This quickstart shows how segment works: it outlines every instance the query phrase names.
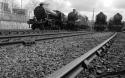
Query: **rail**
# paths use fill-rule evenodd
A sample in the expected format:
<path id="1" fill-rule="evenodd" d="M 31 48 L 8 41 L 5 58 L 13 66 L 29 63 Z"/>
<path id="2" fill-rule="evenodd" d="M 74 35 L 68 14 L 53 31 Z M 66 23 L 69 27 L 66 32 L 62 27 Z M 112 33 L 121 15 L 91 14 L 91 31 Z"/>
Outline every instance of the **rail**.
<path id="1" fill-rule="evenodd" d="M 73 33 L 69 32 L 65 33 L 66 32 L 62 33 L 64 32 L 60 33 L 54 33 L 56 34 L 52 33 L 48 34 L 36 35 L 38 34 L 34 35 L 24 35 L 20 36 L 22 35 L 18 36 L 12 36 L 0 37 L 0 39 L 4 39 L 8 38 L 6 39 L 14 38 L 27 37 L 39 36 L 42 38 L 31 39 L 33 38 L 26 40 L 22 40 L 16 41 L 12 42 L 14 41 L 10 42 L 4 42 L 0 43 L 0 46 L 9 45 L 17 44 L 21 44 L 21 43 L 25 45 L 31 45 L 38 41 L 46 40 L 55 39 L 63 38 L 77 36 L 90 34 L 94 34 L 91 32 L 86 33 L 88 32 L 84 33 L 86 32 L 81 32 Z M 49 36 L 52 35 L 54 36 Z M 61 36 L 61 34 L 62 34 L 62 35 Z M 64 35 L 63 36 L 63 34 L 64 34 Z M 48 37 L 45 37 L 46 36 Z"/>
<path id="2" fill-rule="evenodd" d="M 115 34 L 114 34 L 109 38 L 105 41 L 89 51 L 83 55 L 73 61 L 60 69 L 55 72 L 47 77 L 45 78 L 74 78 L 79 75 L 82 70 L 83 72 L 83 69 L 87 69 L 90 62 L 97 56 L 101 56 L 101 52 L 106 52 L 107 50 L 113 42 L 115 37 L 117 34 L 116 32 Z"/>
<path id="3" fill-rule="evenodd" d="M 58 32 L 54 33 L 46 33 L 40 34 L 40 32 L 36 32 L 36 34 L 25 34 L 24 33 L 26 33 L 26 32 L 20 31 L 12 31 L 16 33 L 22 32 L 22 33 L 24 34 L 22 35 L 18 34 L 19 35 L 14 35 L 4 36 L 0 36 L 0 39 L 13 38 L 25 37 L 36 36 L 41 36 L 52 35 L 65 34 L 72 34 L 76 32 L 61 32 L 56 33 Z M 81 31 L 83 32 L 77 32 L 78 33 L 93 33 L 91 32 L 85 32 Z M 31 31 L 27 31 L 27 32 L 28 33 L 31 33 Z M 10 33 L 9 31 L 8 33 Z M 41 31 L 41 33 L 42 33 L 42 32 Z M 37 33 L 38 33 L 38 34 L 37 35 Z"/>

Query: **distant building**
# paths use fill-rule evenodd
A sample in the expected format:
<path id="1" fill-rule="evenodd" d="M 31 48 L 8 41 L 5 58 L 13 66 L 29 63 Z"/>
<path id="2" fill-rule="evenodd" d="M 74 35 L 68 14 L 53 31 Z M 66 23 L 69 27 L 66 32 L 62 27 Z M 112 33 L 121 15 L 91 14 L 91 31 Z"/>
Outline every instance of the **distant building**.
<path id="1" fill-rule="evenodd" d="M 15 14 L 19 15 L 23 15 L 27 16 L 27 11 L 28 10 L 24 9 L 12 8 L 12 13 Z"/>
<path id="2" fill-rule="evenodd" d="M 0 2 L 0 11 L 2 12 L 6 12 L 10 13 L 11 11 L 9 7 L 9 4 L 4 2 Z"/>
<path id="3" fill-rule="evenodd" d="M 10 7 L 11 5 L 10 6 L 8 2 L 0 2 L 0 21 L 9 21 L 22 22 L 26 22 L 28 20 L 28 16 L 27 11 L 26 9 L 21 9 L 13 7 Z"/>
<path id="4" fill-rule="evenodd" d="M 27 9 L 21 9 L 17 7 L 13 7 L 13 3 L 11 3 L 6 0 L 2 1 L 0 0 L 0 12 L 9 13 L 21 15 L 23 15 L 27 16 L 28 14 Z"/>

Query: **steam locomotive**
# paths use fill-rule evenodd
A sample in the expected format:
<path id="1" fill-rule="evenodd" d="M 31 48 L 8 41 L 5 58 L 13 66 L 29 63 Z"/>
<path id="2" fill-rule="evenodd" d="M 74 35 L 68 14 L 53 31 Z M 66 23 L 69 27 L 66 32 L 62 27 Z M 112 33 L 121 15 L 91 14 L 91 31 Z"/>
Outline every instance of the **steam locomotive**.
<path id="1" fill-rule="evenodd" d="M 108 28 L 110 31 L 121 31 L 123 27 L 122 19 L 122 15 L 118 13 L 114 15 L 113 18 L 112 17 L 109 21 Z"/>
<path id="2" fill-rule="evenodd" d="M 89 27 L 88 24 L 88 17 L 86 16 L 84 16 L 79 13 L 78 13 L 74 8 L 72 13 L 71 11 L 68 15 L 68 19 L 67 26 L 71 29 L 73 30 L 86 29 Z"/>
<path id="3" fill-rule="evenodd" d="M 122 31 L 123 26 L 122 19 L 122 15 L 118 13 L 113 16 L 113 18 L 111 18 L 107 23 L 106 19 L 107 21 L 107 17 L 103 12 L 99 12 L 101 13 L 97 14 L 95 23 L 94 28 L 95 31 L 105 31 L 107 29 L 109 31 L 117 31 L 115 32 L 120 31 Z"/>
<path id="4" fill-rule="evenodd" d="M 94 30 L 99 31 L 104 31 L 106 28 L 107 24 L 106 19 L 107 21 L 107 16 L 102 12 L 100 12 L 100 13 L 96 15 L 96 19 L 94 27 Z"/>
<path id="5" fill-rule="evenodd" d="M 41 30 L 49 30 L 47 29 L 52 30 L 61 30 L 59 29 L 71 30 L 78 29 L 79 26 L 81 26 L 81 24 L 77 23 L 80 21 L 82 21 L 85 23 L 83 23 L 82 26 L 88 26 L 88 21 L 87 17 L 82 17 L 81 15 L 82 19 L 82 20 L 81 19 L 80 17 L 79 19 L 79 14 L 75 11 L 69 13 L 67 17 L 64 13 L 63 13 L 57 10 L 51 10 L 53 11 L 48 10 L 42 6 L 45 4 L 41 3 L 43 4 L 40 4 L 40 6 L 37 6 L 34 10 L 34 18 L 32 19 L 28 19 L 30 20 L 26 23 L 31 24 L 31 28 L 34 30 L 37 28 Z M 84 21 L 83 20 L 83 19 L 86 20 Z"/>
<path id="6" fill-rule="evenodd" d="M 43 4 L 40 4 L 40 6 L 37 6 L 34 10 L 34 18 L 33 19 L 29 19 L 28 24 L 31 24 L 31 28 L 34 30 L 37 28 L 41 30 L 50 29 L 60 29 L 61 25 L 62 27 L 65 19 L 65 15 L 61 12 L 57 10 L 53 10 L 53 11 L 48 10 L 43 7 Z"/>

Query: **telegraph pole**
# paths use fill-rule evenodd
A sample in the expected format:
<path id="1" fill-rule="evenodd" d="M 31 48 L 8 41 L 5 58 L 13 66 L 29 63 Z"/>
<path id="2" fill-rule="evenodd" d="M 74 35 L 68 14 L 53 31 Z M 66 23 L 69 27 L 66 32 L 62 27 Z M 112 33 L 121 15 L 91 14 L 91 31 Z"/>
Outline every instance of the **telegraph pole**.
<path id="1" fill-rule="evenodd" d="M 94 22 L 94 7 L 93 10 L 93 15 L 92 19 Z"/>
<path id="2" fill-rule="evenodd" d="M 22 0 L 21 1 L 21 10 L 22 8 Z"/>
<path id="3" fill-rule="evenodd" d="M 13 13 L 13 8 L 14 4 L 13 0 L 12 0 L 11 9 L 11 13 Z"/>
<path id="4" fill-rule="evenodd" d="M 94 9 L 93 7 L 93 11 L 92 20 L 92 31 L 94 27 Z"/>

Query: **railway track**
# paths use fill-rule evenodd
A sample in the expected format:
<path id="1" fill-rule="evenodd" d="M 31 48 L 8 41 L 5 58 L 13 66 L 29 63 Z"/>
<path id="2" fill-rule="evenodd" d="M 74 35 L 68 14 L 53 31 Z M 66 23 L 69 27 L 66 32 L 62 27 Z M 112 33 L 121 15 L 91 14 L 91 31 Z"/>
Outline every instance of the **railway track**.
<path id="1" fill-rule="evenodd" d="M 25 30 L 21 29 L 23 30 L 20 29 L 18 30 L 0 30 L 0 36 L 4 36 L 17 35 L 21 35 L 34 34 L 42 34 L 49 33 L 53 33 L 56 32 L 54 33 L 63 32 L 67 32 L 69 31 L 61 30 L 41 30 L 43 31 L 38 30 L 24 29 Z"/>
<path id="2" fill-rule="evenodd" d="M 80 78 L 78 77 L 81 72 L 86 70 L 90 70 L 88 71 L 90 72 L 94 70 L 89 66 L 91 65 L 89 65 L 91 61 L 92 61 L 97 57 L 102 57 L 102 54 L 106 53 L 108 49 L 111 45 L 113 43 L 114 39 L 117 34 L 117 33 L 114 34 L 109 38 L 97 46 L 86 53 L 73 61 L 68 64 L 55 72 L 55 73 L 52 74 L 45 78 L 76 78 L 76 77 Z M 108 73 L 111 74 L 113 73 Z M 116 71 L 115 73 L 117 73 Z M 122 72 L 123 74 L 123 71 Z"/>
<path id="3" fill-rule="evenodd" d="M 29 29 L 27 30 L 19 30 L 21 29 L 17 30 L 6 30 L 2 29 L 4 30 L 0 30 L 0 36 L 4 36 L 15 35 L 22 35 L 31 33 L 31 32 L 35 34 L 36 33 L 38 33 L 38 31 L 36 32 L 35 30 L 35 32 Z"/>
<path id="4" fill-rule="evenodd" d="M 87 32 L 80 31 L 76 32 L 64 32 L 52 33 L 38 34 L 34 34 L 20 35 L 5 36 L 0 36 L 0 46 L 6 45 L 19 44 L 29 45 L 33 44 L 37 41 L 46 40 L 60 38 L 68 37 L 77 36 L 81 35 L 92 34 L 92 32 Z"/>
<path id="5" fill-rule="evenodd" d="M 61 30 L 44 30 L 40 31 L 42 30 L 36 30 L 26 29 L 22 30 L 24 29 L 19 29 L 17 30 L 0 30 L 0 36 L 4 36 L 15 35 L 21 35 L 34 34 L 40 34 L 49 33 L 53 33 L 56 32 L 54 33 L 63 32 L 67 32 L 69 31 Z"/>
<path id="6" fill-rule="evenodd" d="M 2 74 L 0 76 L 1 78 L 4 77 L 9 77 L 13 78 L 17 77 L 24 78 L 22 77 L 28 78 L 32 78 L 30 77 L 37 78 L 43 78 L 48 75 L 59 69 L 72 61 L 80 56 L 84 54 L 93 47 L 110 37 L 113 34 L 111 33 L 94 33 L 96 34 L 91 34 L 76 36 L 63 38 L 59 38 L 50 40 L 40 41 L 38 44 L 30 46 L 17 45 L 9 46 L 0 46 L 0 64 L 1 72 Z"/>
<path id="7" fill-rule="evenodd" d="M 125 37 L 124 33 L 120 32 L 119 32 L 113 44 L 110 48 L 106 54 L 103 54 L 103 58 L 99 60 L 100 59 L 95 59 L 95 62 L 98 62 L 98 64 L 99 65 L 92 63 L 95 67 L 95 65 L 98 66 L 99 66 L 101 67 L 96 69 L 102 71 L 98 74 L 99 75 L 95 77 L 98 78 L 124 78 L 125 76 L 125 61 L 124 61 L 125 59 L 124 55 L 125 57 Z"/>

